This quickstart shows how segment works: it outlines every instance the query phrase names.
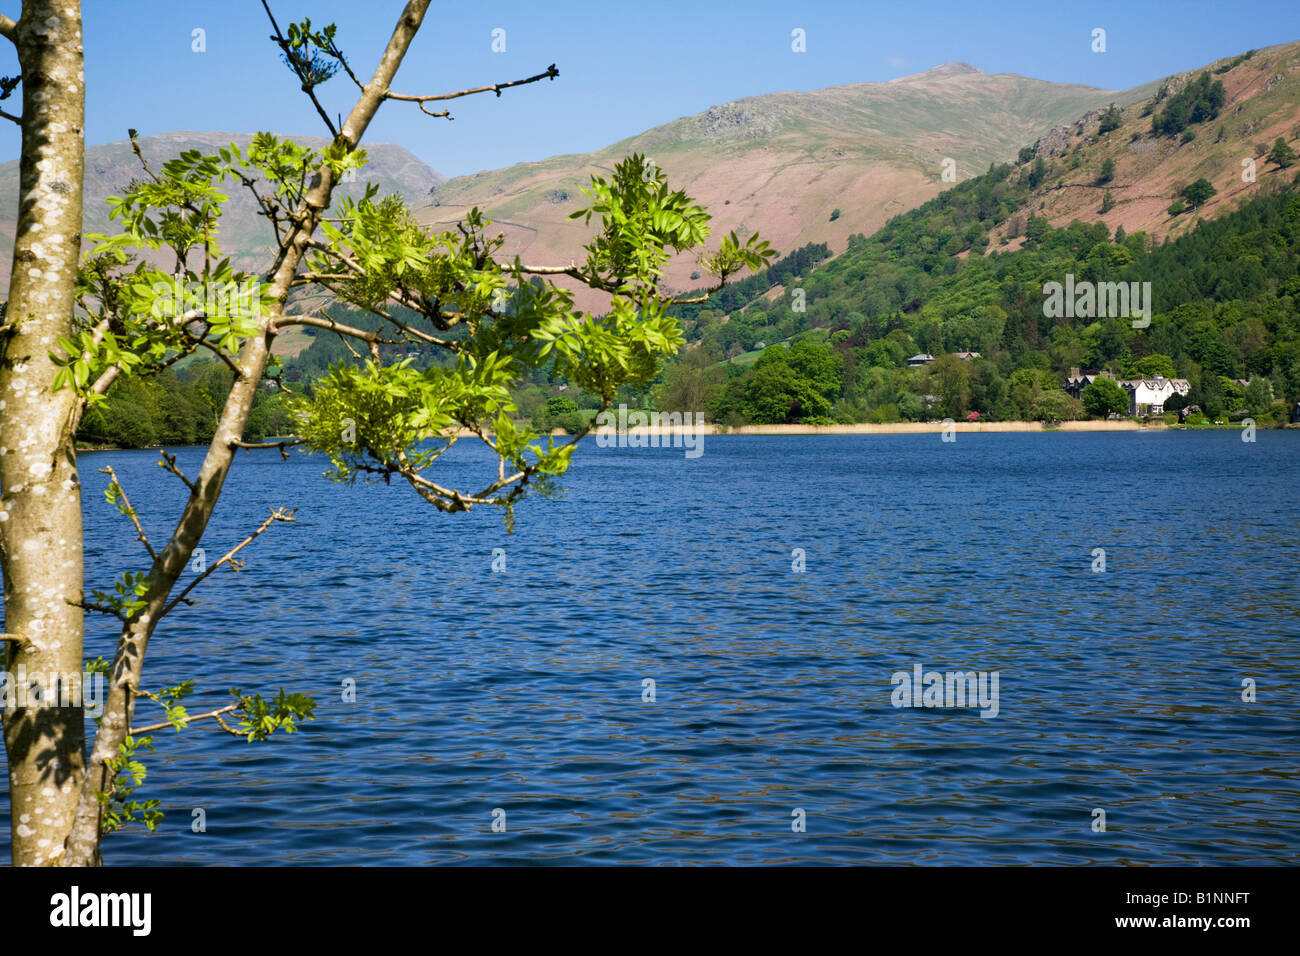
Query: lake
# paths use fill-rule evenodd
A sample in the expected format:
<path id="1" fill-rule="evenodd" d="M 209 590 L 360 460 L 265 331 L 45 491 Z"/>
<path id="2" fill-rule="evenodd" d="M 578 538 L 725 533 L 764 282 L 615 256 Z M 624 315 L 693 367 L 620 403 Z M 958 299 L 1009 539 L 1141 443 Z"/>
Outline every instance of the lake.
<path id="1" fill-rule="evenodd" d="M 321 479 L 324 458 L 241 452 L 203 546 L 212 562 L 279 506 L 299 508 L 297 524 L 276 524 L 244 552 L 244 572 L 219 571 L 160 626 L 145 666 L 146 687 L 197 679 L 191 714 L 224 704 L 230 686 L 272 695 L 282 686 L 317 697 L 317 721 L 253 746 L 203 723 L 184 733 L 158 732 L 139 799 L 158 798 L 166 815 L 157 833 L 127 830 L 105 840 L 106 864 L 1293 864 L 1300 861 L 1300 533 L 1300 432 L 1259 432 L 1255 444 L 1223 431 L 964 435 L 705 437 L 701 458 L 673 449 L 600 448 L 585 439 L 558 500 L 525 499 L 509 535 L 497 510 L 443 516 L 403 485 L 342 486 Z M 144 451 L 83 453 L 89 590 L 147 565 L 126 521 L 102 500 L 111 463 L 155 542 L 166 538 L 185 490 Z M 918 666 L 921 674 L 976 671 L 998 706 L 894 706 Z M 468 448 L 440 472 L 439 481 L 480 488 L 487 453 Z M 87 654 L 110 657 L 117 632 L 111 619 L 88 615 Z M 180 465 L 194 475 L 204 451 L 181 449 Z M 196 808 L 206 815 L 206 832 L 192 832 Z M 161 719 L 143 702 L 136 723 Z"/>

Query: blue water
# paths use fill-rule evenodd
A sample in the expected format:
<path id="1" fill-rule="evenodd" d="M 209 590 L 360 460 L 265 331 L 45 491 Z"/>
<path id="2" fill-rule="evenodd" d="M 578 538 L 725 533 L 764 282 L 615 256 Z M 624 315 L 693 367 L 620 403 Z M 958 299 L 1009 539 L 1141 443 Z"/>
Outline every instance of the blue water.
<path id="1" fill-rule="evenodd" d="M 297 524 L 276 524 L 248 550 L 243 573 L 218 572 L 201 590 L 202 603 L 168 617 L 148 652 L 146 687 L 196 678 L 191 714 L 222 704 L 231 685 L 270 694 L 282 686 L 318 697 L 318 719 L 295 734 L 253 746 L 209 729 L 159 733 L 141 798 L 157 797 L 167 815 L 157 833 L 122 831 L 104 845 L 108 864 L 801 863 L 940 864 L 1275 864 L 1300 862 L 1300 620 L 1299 433 L 1261 432 L 1253 445 L 1233 433 L 968 434 L 947 445 L 937 436 L 710 437 L 694 461 L 677 449 L 603 449 L 584 441 L 559 500 L 527 499 L 509 536 L 496 510 L 442 516 L 403 486 L 342 486 L 321 480 L 322 459 L 241 453 L 204 544 L 212 561 L 277 506 L 299 507 Z M 101 466 L 112 463 L 155 540 L 164 539 L 182 504 L 180 484 L 155 466 L 156 452 L 84 453 L 88 588 L 144 566 L 122 518 L 103 502 Z M 892 674 L 923 669 L 999 672 L 999 715 L 984 720 L 975 708 L 894 708 Z M 486 457 L 473 452 L 452 461 L 443 478 L 477 487 Z M 110 656 L 116 631 L 102 618 L 89 620 L 88 653 Z M 193 474 L 203 450 L 184 449 L 179 460 Z M 1242 679 L 1256 680 L 1258 700 L 1242 701 Z M 194 808 L 205 810 L 207 832 L 191 832 Z M 505 549 L 506 571 L 492 573 L 493 548 Z M 344 680 L 356 680 L 356 703 L 342 702 Z M 1106 571 L 1094 572 L 1093 548 L 1106 549 Z M 804 549 L 806 572 L 792 571 L 794 549 Z M 492 831 L 494 809 L 505 811 L 505 832 Z M 1094 832 L 1094 809 L 1105 810 L 1106 832 Z M 158 718 L 142 703 L 138 723 Z M 791 829 L 801 808 L 807 832 Z"/>

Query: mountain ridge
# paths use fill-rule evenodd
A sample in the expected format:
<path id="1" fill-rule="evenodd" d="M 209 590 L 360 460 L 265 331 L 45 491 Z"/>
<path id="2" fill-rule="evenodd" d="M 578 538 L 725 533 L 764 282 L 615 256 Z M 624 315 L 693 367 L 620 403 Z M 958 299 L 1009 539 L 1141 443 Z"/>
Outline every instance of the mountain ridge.
<path id="1" fill-rule="evenodd" d="M 714 217 L 714 233 L 758 231 L 782 252 L 813 242 L 826 242 L 837 252 L 846 248 L 850 234 L 873 232 L 891 216 L 920 204 L 951 184 L 984 171 L 991 163 L 1012 159 L 1018 149 L 1061 124 L 1113 101 L 1129 104 L 1147 94 L 1145 86 L 1124 92 L 1037 80 L 1012 74 L 986 74 L 967 64 L 950 63 L 894 80 L 846 84 L 809 92 L 784 91 L 741 98 L 657 126 L 593 152 L 568 154 L 453 178 L 437 187 L 418 217 L 430 227 L 447 228 L 470 207 L 477 205 L 500 226 L 507 240 L 502 252 L 540 264 L 569 261 L 579 254 L 589 230 L 567 219 L 583 200 L 580 190 L 591 175 L 607 175 L 618 158 L 637 151 L 666 171 L 670 182 L 706 206 Z M 666 282 L 676 290 L 701 287 L 694 261 L 682 258 L 669 264 Z M 600 308 L 599 295 L 578 289 L 582 308 Z M 955 180 L 943 180 L 945 158 L 953 160 Z"/>

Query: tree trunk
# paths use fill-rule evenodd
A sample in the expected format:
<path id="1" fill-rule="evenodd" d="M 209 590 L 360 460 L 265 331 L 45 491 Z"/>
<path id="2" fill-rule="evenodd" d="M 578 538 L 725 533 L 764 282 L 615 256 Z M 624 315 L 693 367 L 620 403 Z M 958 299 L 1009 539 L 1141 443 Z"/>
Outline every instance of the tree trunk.
<path id="1" fill-rule="evenodd" d="M 5 331 L 0 332 L 0 569 L 3 573 L 7 662 L 13 699 L 6 694 L 4 720 L 11 807 L 12 859 L 15 866 L 57 864 L 76 813 L 84 766 L 83 708 L 35 698 L 19 700 L 19 680 L 29 688 L 37 680 L 48 694 L 60 674 L 65 681 L 77 679 L 83 669 L 82 516 L 74 437 L 81 401 L 71 387 L 52 394 L 50 385 L 56 370 L 49 357 L 57 338 L 71 333 L 82 224 L 84 85 L 80 0 L 25 0 L 14 38 L 22 73 L 23 102 L 19 208 Z"/>
<path id="2" fill-rule="evenodd" d="M 276 334 L 275 326 L 309 242 L 331 200 L 334 183 L 328 168 L 321 166 L 303 203 L 301 214 L 286 235 L 270 284 L 277 304 L 272 314 L 263 319 L 261 333 L 245 343 L 236 360 L 240 370 L 227 400 L 211 444 L 176 529 L 151 569 L 143 606 L 123 629 L 99 728 L 63 864 L 88 866 L 98 861 L 100 807 L 95 794 L 108 785 L 106 762 L 115 756 L 131 725 L 132 709 L 147 646 L 179 575 L 183 572 L 199 542 L 217 502 L 236 450 L 232 442 L 240 440 Z M 355 148 L 383 100 L 409 46 L 421 24 L 430 0 L 410 0 L 400 17 L 372 78 L 339 131 L 338 141 Z"/>

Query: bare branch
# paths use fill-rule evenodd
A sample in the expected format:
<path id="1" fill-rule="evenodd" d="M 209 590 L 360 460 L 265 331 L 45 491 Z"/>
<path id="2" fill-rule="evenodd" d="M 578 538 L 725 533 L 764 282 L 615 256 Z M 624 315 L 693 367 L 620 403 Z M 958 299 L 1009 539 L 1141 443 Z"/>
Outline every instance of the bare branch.
<path id="1" fill-rule="evenodd" d="M 335 332 L 342 336 L 348 336 L 368 343 L 379 340 L 384 344 L 397 344 L 396 342 L 382 340 L 377 332 L 372 332 L 364 330 L 338 322 L 329 317 L 320 318 L 313 316 L 300 315 L 296 316 L 285 316 L 276 322 L 277 330 L 296 325 L 315 327 Z"/>
<path id="2" fill-rule="evenodd" d="M 128 129 L 128 137 L 134 154 L 135 154 L 146 174 L 156 183 L 160 182 L 159 178 L 150 166 L 143 155 L 138 143 L 138 135 L 136 129 Z"/>
<path id="3" fill-rule="evenodd" d="M 230 170 L 253 196 L 261 210 L 261 214 L 271 223 L 275 236 L 277 247 L 283 246 L 283 231 L 281 225 L 281 219 L 289 218 L 277 198 L 267 199 L 257 189 L 256 179 L 248 176 L 232 166 Z"/>
<path id="4" fill-rule="evenodd" d="M 3 14 L 0 14 L 0 35 L 16 44 L 16 36 L 17 24 L 14 20 Z"/>
<path id="5" fill-rule="evenodd" d="M 724 288 L 726 284 L 725 279 L 720 281 L 717 285 L 708 289 L 701 294 L 688 298 L 677 298 L 664 300 L 666 305 L 696 304 L 706 302 L 710 296 Z"/>
<path id="6" fill-rule="evenodd" d="M 288 448 L 306 442 L 302 439 L 295 438 L 274 442 L 257 442 L 253 443 L 235 440 L 230 443 L 234 446 L 248 450 L 278 448 L 281 452 L 282 460 L 289 460 Z"/>
<path id="7" fill-rule="evenodd" d="M 565 275 L 581 282 L 593 289 L 613 294 L 619 290 L 620 286 L 593 274 L 588 274 L 582 271 L 574 262 L 567 266 L 534 266 L 524 265 L 519 267 L 519 272 L 538 275 Z M 514 267 L 501 266 L 506 269 Z"/>
<path id="8" fill-rule="evenodd" d="M 445 101 L 485 92 L 493 92 L 499 97 L 504 89 L 533 83 L 545 79 L 553 79 L 559 76 L 559 71 L 552 63 L 545 72 L 523 79 L 476 88 L 468 89 L 446 94 L 428 95 L 411 95 L 394 93 L 390 90 L 384 93 L 384 98 L 398 101 L 418 103 L 423 112 L 434 117 L 451 119 L 449 112 L 435 113 L 425 108 L 424 103 L 439 101 Z"/>
<path id="9" fill-rule="evenodd" d="M 126 616 L 118 609 L 108 606 L 84 601 L 78 602 L 69 601 L 69 603 L 84 610 L 94 611 L 115 616 L 125 624 L 128 620 Z"/>
<path id="10" fill-rule="evenodd" d="M 192 494 L 196 492 L 196 486 L 181 470 L 176 463 L 176 456 L 173 454 L 169 455 L 165 450 L 160 452 L 162 460 L 158 462 L 159 467 L 174 474 L 188 487 Z"/>
<path id="11" fill-rule="evenodd" d="M 98 470 L 109 475 L 111 480 L 110 489 L 116 489 L 116 496 L 121 498 L 122 505 L 121 510 L 131 521 L 137 532 L 137 539 L 142 543 L 152 559 L 157 560 L 157 554 L 147 537 L 129 500 L 112 467 L 107 466 Z"/>
<path id="12" fill-rule="evenodd" d="M 293 522 L 296 509 L 287 510 L 280 508 L 272 511 L 269 517 L 254 531 L 217 561 L 202 572 L 171 601 L 162 611 L 160 617 L 168 613 L 187 596 L 189 592 L 221 566 L 229 562 L 234 571 L 241 570 L 243 562 L 235 560 L 234 556 L 264 532 L 271 524 L 278 521 Z"/>
<path id="13" fill-rule="evenodd" d="M 331 318 L 319 319 L 309 316 L 295 316 L 277 323 L 277 327 L 296 324 L 318 327 L 356 338 L 367 343 L 371 349 L 378 344 L 397 345 L 402 343 L 397 340 L 384 338 L 377 332 L 368 332 L 338 323 Z M 416 340 L 441 347 L 454 352 L 460 351 L 461 345 L 455 341 L 443 339 L 415 328 L 401 321 L 382 309 L 374 306 L 366 308 L 369 312 L 385 320 L 406 337 L 407 343 Z M 321 284 L 333 291 L 333 287 L 323 282 Z"/>
<path id="14" fill-rule="evenodd" d="M 237 379 L 241 378 L 244 374 L 242 370 L 230 355 L 218 345 L 203 337 L 195 337 L 194 341 L 196 345 L 200 345 L 207 348 L 223 360 L 228 367 L 233 371 Z"/>

